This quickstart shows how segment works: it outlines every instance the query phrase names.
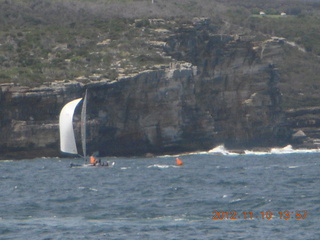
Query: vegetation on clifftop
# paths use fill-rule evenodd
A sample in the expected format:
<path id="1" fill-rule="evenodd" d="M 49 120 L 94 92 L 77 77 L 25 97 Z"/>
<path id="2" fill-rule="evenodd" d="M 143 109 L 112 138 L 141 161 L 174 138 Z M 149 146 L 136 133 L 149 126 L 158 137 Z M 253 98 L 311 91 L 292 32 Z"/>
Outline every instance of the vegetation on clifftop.
<path id="1" fill-rule="evenodd" d="M 294 51 L 290 48 L 286 49 L 285 61 L 281 67 L 281 90 L 285 93 L 283 107 L 313 106 L 318 104 L 319 75 L 320 35 L 318 31 L 320 16 L 320 1 L 312 0 L 308 1 L 296 0 L 288 1 L 276 0 L 272 1 L 260 0 L 226 0 L 154 0 L 153 5 L 151 0 L 0 0 L 0 83 L 14 83 L 22 85 L 35 86 L 56 80 L 65 80 L 78 78 L 95 80 L 104 79 L 114 80 L 123 74 L 129 74 L 152 68 L 156 65 L 164 65 L 171 61 L 169 57 L 164 55 L 161 49 L 161 43 L 165 31 L 172 31 L 183 24 L 191 21 L 194 16 L 208 17 L 215 26 L 217 33 L 247 35 L 254 36 L 257 41 L 262 41 L 273 36 L 283 37 L 304 49 L 305 53 L 301 51 Z M 166 18 L 166 22 L 153 22 L 149 19 Z M 280 12 L 286 12 L 288 16 L 280 17 Z M 260 16 L 259 11 L 264 11 L 267 16 Z"/>

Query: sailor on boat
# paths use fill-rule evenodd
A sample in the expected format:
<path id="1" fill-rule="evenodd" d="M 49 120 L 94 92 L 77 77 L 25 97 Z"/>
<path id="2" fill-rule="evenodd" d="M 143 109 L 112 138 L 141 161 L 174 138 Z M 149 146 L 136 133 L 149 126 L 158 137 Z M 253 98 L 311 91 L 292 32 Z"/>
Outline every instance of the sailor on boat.
<path id="1" fill-rule="evenodd" d="M 109 165 L 107 161 L 105 163 L 101 161 L 100 157 L 97 161 L 96 158 L 94 156 L 90 156 L 89 161 L 92 166 L 109 166 Z"/>
<path id="2" fill-rule="evenodd" d="M 94 164 L 96 163 L 95 157 L 92 155 L 89 157 L 89 163 L 93 165 Z"/>
<path id="3" fill-rule="evenodd" d="M 108 161 L 104 162 L 103 162 L 101 166 L 109 167 L 107 166 L 109 166 Z"/>

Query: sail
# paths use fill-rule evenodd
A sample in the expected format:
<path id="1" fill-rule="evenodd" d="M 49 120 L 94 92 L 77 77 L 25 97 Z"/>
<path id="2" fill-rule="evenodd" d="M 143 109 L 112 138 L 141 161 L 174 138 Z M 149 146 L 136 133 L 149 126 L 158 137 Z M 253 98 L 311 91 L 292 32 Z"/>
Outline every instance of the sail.
<path id="1" fill-rule="evenodd" d="M 60 113 L 59 119 L 60 139 L 60 150 L 67 153 L 76 154 L 78 153 L 77 149 L 76 144 L 73 127 L 73 117 L 75 109 L 78 104 L 82 99 L 83 98 L 78 98 L 66 104 L 62 109 Z"/>
<path id="2" fill-rule="evenodd" d="M 87 98 L 87 91 L 86 89 L 85 96 L 83 102 L 81 116 L 81 137 L 82 143 L 83 157 L 86 157 L 86 114 Z"/>

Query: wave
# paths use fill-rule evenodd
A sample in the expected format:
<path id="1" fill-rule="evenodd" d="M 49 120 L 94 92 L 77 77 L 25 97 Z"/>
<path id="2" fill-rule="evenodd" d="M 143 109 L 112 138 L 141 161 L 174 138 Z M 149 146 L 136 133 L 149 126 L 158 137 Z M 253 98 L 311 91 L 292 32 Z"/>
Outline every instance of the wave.
<path id="1" fill-rule="evenodd" d="M 220 145 L 206 152 L 199 152 L 202 153 L 220 155 L 257 155 L 276 154 L 283 154 L 302 153 L 315 153 L 320 152 L 320 149 L 295 149 L 290 145 L 288 145 L 282 148 L 271 148 L 268 150 L 264 151 L 260 151 L 244 150 L 243 152 L 239 152 L 231 151 L 225 148 L 224 145 Z"/>
<path id="2" fill-rule="evenodd" d="M 156 164 L 152 164 L 154 165 L 149 165 L 148 168 L 161 168 L 161 169 L 173 167 L 176 168 L 180 166 L 172 165 L 166 165 Z"/>
<path id="3" fill-rule="evenodd" d="M 201 154 L 204 155 L 208 154 L 217 155 L 240 155 L 241 153 L 233 151 L 230 151 L 225 148 L 224 145 L 218 145 L 218 146 L 213 148 L 208 151 L 199 151 L 187 153 L 176 155 L 166 155 L 163 157 L 177 157 L 185 155 L 197 155 Z"/>
<path id="4" fill-rule="evenodd" d="M 291 169 L 298 168 L 301 166 L 294 165 L 293 166 L 289 166 L 287 167 Z"/>
<path id="5" fill-rule="evenodd" d="M 304 153 L 315 153 L 320 152 L 320 149 L 295 149 L 290 145 L 288 145 L 282 148 L 263 148 L 266 150 L 261 150 L 256 151 L 252 150 L 228 150 L 223 144 L 215 147 L 207 151 L 199 151 L 180 154 L 157 156 L 165 158 L 170 157 L 175 157 L 193 155 L 209 155 L 207 154 L 214 155 L 234 156 L 245 155 L 258 155 L 277 154 L 283 154 Z"/>
<path id="6" fill-rule="evenodd" d="M 320 149 L 295 149 L 290 145 L 288 145 L 282 148 L 265 148 L 265 150 L 258 151 L 248 150 L 229 150 L 223 145 L 219 145 L 215 147 L 208 151 L 201 151 L 188 153 L 177 155 L 171 155 L 171 157 L 186 155 L 204 154 L 204 155 L 208 154 L 217 155 L 233 156 L 244 155 L 258 155 L 277 154 L 283 154 L 304 153 L 315 153 L 320 152 Z M 168 155 L 164 156 L 168 158 Z"/>
<path id="7" fill-rule="evenodd" d="M 158 221 L 173 222 L 171 221 L 178 222 L 185 221 L 189 222 L 203 220 L 203 218 L 198 216 L 192 215 L 187 215 L 183 214 L 181 215 L 176 215 L 178 216 L 173 215 L 169 215 L 159 216 L 147 218 L 147 220 L 149 223 L 153 221 Z"/>
<path id="8" fill-rule="evenodd" d="M 131 167 L 120 167 L 121 170 L 124 170 L 131 169 Z"/>
<path id="9" fill-rule="evenodd" d="M 224 145 L 220 145 L 208 151 L 209 154 L 213 154 L 226 155 L 239 155 L 239 153 L 231 152 L 224 147 Z"/>
<path id="10" fill-rule="evenodd" d="M 320 152 L 320 149 L 293 149 L 291 145 L 288 145 L 282 148 L 272 148 L 268 151 L 254 151 L 246 150 L 245 149 L 244 154 L 249 155 L 258 155 L 275 154 L 284 154 L 301 153 L 315 153 Z"/>

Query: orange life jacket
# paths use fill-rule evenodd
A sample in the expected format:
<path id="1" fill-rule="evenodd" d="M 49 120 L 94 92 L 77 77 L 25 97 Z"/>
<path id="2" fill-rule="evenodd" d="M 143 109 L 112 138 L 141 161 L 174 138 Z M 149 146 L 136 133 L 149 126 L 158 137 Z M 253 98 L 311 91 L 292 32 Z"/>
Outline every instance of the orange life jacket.
<path id="1" fill-rule="evenodd" d="M 94 164 L 95 162 L 95 157 L 94 156 L 90 156 L 89 160 L 90 164 Z"/>

